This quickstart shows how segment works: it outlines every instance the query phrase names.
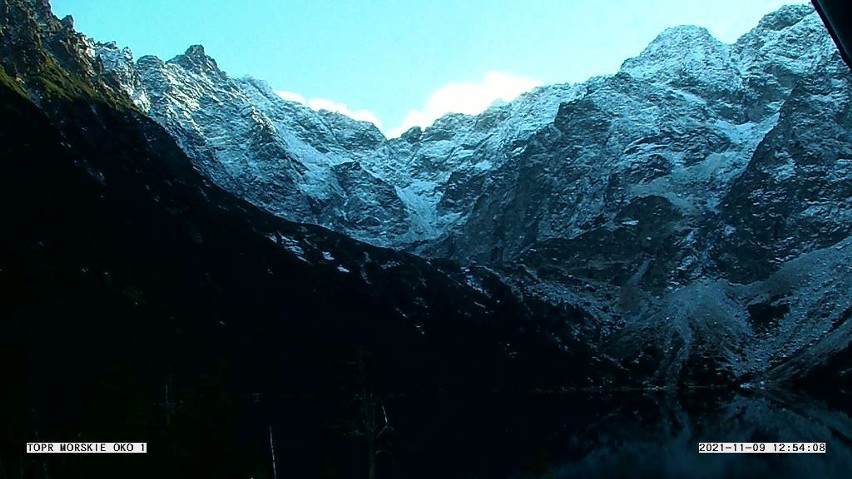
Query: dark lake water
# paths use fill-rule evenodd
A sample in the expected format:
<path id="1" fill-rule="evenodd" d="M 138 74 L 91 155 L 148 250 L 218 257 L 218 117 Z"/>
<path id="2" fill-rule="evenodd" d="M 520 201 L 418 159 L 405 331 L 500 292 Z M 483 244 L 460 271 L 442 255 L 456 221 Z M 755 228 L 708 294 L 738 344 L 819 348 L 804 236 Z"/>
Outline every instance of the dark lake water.
<path id="1" fill-rule="evenodd" d="M 375 472 L 377 478 L 560 478 L 583 477 L 686 477 L 705 478 L 728 477 L 852 477 L 852 396 L 837 394 L 821 400 L 801 393 L 727 392 L 674 395 L 631 393 L 605 394 L 580 393 L 519 397 L 493 396 L 460 398 L 447 396 L 387 398 L 383 401 L 392 431 L 378 439 Z M 280 402 L 272 425 L 278 477 L 368 477 L 370 451 L 364 438 L 348 435 L 359 423 L 358 403 L 349 408 L 316 400 Z M 827 442 L 827 454 L 698 454 L 698 442 Z"/>
<path id="2" fill-rule="evenodd" d="M 815 397 L 800 392 L 704 391 L 697 393 L 575 393 L 536 395 L 427 395 L 379 398 L 373 424 L 383 427 L 385 414 L 391 427 L 371 445 L 366 437 L 354 433 L 365 431 L 364 403 L 357 400 L 272 398 L 255 395 L 236 399 L 221 399 L 217 410 L 203 414 L 176 416 L 169 432 L 139 436 L 135 431 L 125 437 L 149 443 L 149 455 L 27 455 L 22 476 L 16 472 L 19 466 L 0 468 L 0 477 L 83 478 L 103 477 L 212 478 L 369 478 L 371 459 L 375 478 L 605 478 L 628 477 L 697 478 L 852 478 L 852 395 L 837 393 Z M 825 442 L 826 454 L 698 454 L 698 442 Z M 114 416 L 103 425 L 113 439 L 123 416 L 132 417 L 134 411 L 122 411 L 122 416 Z M 275 459 L 274 472 L 270 442 L 270 428 Z M 0 449 L 0 465 L 9 457 Z"/>

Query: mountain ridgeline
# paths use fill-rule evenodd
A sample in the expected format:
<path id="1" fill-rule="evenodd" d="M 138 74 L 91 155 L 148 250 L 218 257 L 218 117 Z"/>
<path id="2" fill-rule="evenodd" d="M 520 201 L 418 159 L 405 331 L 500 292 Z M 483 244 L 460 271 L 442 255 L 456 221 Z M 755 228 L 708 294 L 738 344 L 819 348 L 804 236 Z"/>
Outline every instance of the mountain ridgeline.
<path id="1" fill-rule="evenodd" d="M 93 45 L 107 72 L 140 109 L 164 127 L 210 181 L 278 217 L 320 225 L 372 244 L 490 269 L 522 296 L 585 310 L 589 317 L 571 327 L 575 338 L 597 345 L 622 364 L 641 364 L 655 381 L 671 385 L 702 376 L 698 364 L 727 381 L 753 378 L 793 379 L 793 371 L 782 366 L 819 343 L 820 352 L 807 361 L 849 354 L 848 320 L 852 301 L 847 243 L 852 231 L 852 131 L 850 75 L 822 22 L 810 6 L 787 6 L 767 16 L 732 45 L 719 42 L 706 29 L 686 25 L 665 30 L 637 57 L 626 60 L 618 73 L 580 83 L 540 87 L 507 104 L 494 105 L 480 115 L 449 114 L 425 129 L 414 128 L 395 139 L 387 139 L 371 124 L 282 99 L 262 80 L 229 78 L 199 45 L 166 62 L 151 56 L 134 61 L 131 52 L 112 43 Z"/>
<path id="2" fill-rule="evenodd" d="M 8 233 L 0 236 L 0 306 L 8 352 L 25 360 L 27 413 L 5 423 L 8 438 L 32 440 L 129 440 L 142 434 L 166 453 L 122 463 L 134 477 L 149 477 L 168 468 L 177 476 L 268 476 L 257 437 L 239 428 L 248 415 L 262 416 L 269 397 L 356 397 L 368 388 L 380 396 L 446 391 L 673 389 L 715 386 L 849 385 L 852 349 L 852 76 L 812 7 L 791 5 L 768 15 L 734 44 L 721 43 L 700 27 L 677 27 L 665 31 L 615 75 L 592 78 L 584 83 L 543 86 L 477 115 L 448 114 L 431 125 L 388 140 L 374 125 L 281 99 L 263 80 L 230 78 L 199 45 L 166 62 L 77 34 L 71 18 L 54 18 L 47 0 L 0 0 L 0 220 Z M 48 476 L 45 463 L 0 454 L 3 475 Z M 75 456 L 52 464 L 52 474 L 91 477 L 103 467 Z"/>

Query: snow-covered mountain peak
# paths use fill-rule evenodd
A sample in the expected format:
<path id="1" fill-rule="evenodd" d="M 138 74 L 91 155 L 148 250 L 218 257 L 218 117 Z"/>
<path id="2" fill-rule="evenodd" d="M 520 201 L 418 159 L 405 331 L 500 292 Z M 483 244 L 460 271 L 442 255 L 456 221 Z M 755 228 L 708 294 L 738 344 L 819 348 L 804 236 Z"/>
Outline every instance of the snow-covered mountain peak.
<path id="1" fill-rule="evenodd" d="M 683 25 L 666 29 L 655 38 L 643 51 L 638 57 L 626 60 L 625 64 L 629 65 L 636 62 L 651 63 L 668 62 L 681 59 L 685 53 L 693 56 L 713 54 L 726 51 L 724 44 L 715 38 L 706 28 L 693 25 Z"/>
<path id="2" fill-rule="evenodd" d="M 804 65 L 811 65 L 827 54 L 831 54 L 836 48 L 819 16 L 812 7 L 805 5 L 783 7 L 777 11 L 764 17 L 758 25 L 738 39 L 734 47 L 745 67 L 770 63 L 786 63 L 793 69 Z"/>
<path id="3" fill-rule="evenodd" d="M 657 50 L 662 47 L 667 47 L 671 48 L 679 44 L 681 48 L 695 46 L 707 43 L 718 43 L 719 41 L 705 27 L 694 25 L 678 25 L 680 26 L 669 27 L 662 32 L 646 47 L 646 51 L 653 50 Z"/>
<path id="4" fill-rule="evenodd" d="M 115 41 L 103 43 L 99 42 L 95 44 L 100 58 L 105 68 L 109 71 L 115 70 L 117 68 L 124 68 L 133 64 L 133 55 L 132 50 L 128 47 L 120 48 Z"/>
<path id="5" fill-rule="evenodd" d="M 415 142 L 419 140 L 424 130 L 419 126 L 413 126 L 400 135 L 398 139 L 409 142 Z"/>
<path id="6" fill-rule="evenodd" d="M 705 28 L 694 26 L 680 26 L 664 30 L 639 56 L 626 60 L 623 64 L 621 70 L 636 78 L 645 79 L 667 84 L 690 91 L 709 88 L 727 91 L 736 85 L 737 72 L 731 57 L 730 47 L 717 39 Z"/>
<path id="7" fill-rule="evenodd" d="M 202 59 L 207 58 L 207 56 L 203 45 L 191 45 L 186 51 L 183 55 L 193 58 Z"/>
<path id="8" fill-rule="evenodd" d="M 202 45 L 192 45 L 187 49 L 185 53 L 177 56 L 168 61 L 167 63 L 176 63 L 189 70 L 198 71 L 205 71 L 220 72 L 217 64 L 215 60 L 207 55 Z"/>
<path id="9" fill-rule="evenodd" d="M 786 5 L 771 13 L 763 17 L 757 25 L 757 29 L 764 30 L 778 31 L 792 26 L 798 23 L 814 13 L 814 9 L 809 5 Z"/>
<path id="10" fill-rule="evenodd" d="M 142 68 L 162 67 L 165 63 L 163 60 L 156 56 L 152 55 L 146 55 L 137 59 L 136 63 L 137 67 Z"/>
<path id="11" fill-rule="evenodd" d="M 105 43 L 94 43 L 94 47 L 105 71 L 115 75 L 119 88 L 125 92 L 142 111 L 148 112 L 150 108 L 150 100 L 134 63 L 134 57 L 130 47 L 120 48 L 114 41 Z M 153 57 L 147 56 L 145 61 L 160 60 Z"/>

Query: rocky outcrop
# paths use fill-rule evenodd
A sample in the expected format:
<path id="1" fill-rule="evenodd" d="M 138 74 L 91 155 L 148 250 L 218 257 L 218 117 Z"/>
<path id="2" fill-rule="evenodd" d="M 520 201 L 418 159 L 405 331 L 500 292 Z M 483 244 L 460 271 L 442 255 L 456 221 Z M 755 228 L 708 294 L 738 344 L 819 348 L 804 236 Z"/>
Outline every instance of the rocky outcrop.
<path id="1" fill-rule="evenodd" d="M 134 63 L 129 51 L 110 43 L 96 46 L 107 70 L 115 73 L 137 105 L 168 130 L 201 170 L 219 185 L 280 217 L 322 225 L 374 244 L 404 248 L 417 246 L 437 238 L 467 214 L 468 193 L 463 193 L 468 182 L 478 183 L 495 167 L 510 159 L 520 147 L 520 142 L 550 122 L 560 102 L 571 98 L 580 88 L 569 84 L 541 88 L 510 104 L 495 105 L 480 116 L 454 114 L 441 119 L 424 132 L 416 127 L 398 139 L 387 140 L 373 124 L 328 111 L 314 111 L 303 105 L 280 98 L 265 82 L 251 78 L 233 79 L 219 69 L 199 45 L 191 47 L 186 53 L 166 62 L 153 57 L 143 57 Z M 357 168 L 340 168 L 346 163 L 359 164 Z M 346 179 L 337 175 L 346 171 Z"/>
<path id="2" fill-rule="evenodd" d="M 642 221 L 627 214 L 648 196 L 664 198 L 681 217 L 677 231 L 659 230 L 650 241 L 661 241 L 664 233 L 672 245 L 689 237 L 692 229 L 706 223 L 708 229 L 725 229 L 718 217 L 720 205 L 732 184 L 747 167 L 758 145 L 776 124 L 783 103 L 793 91 L 793 78 L 800 80 L 828 63 L 836 63 L 835 48 L 817 17 L 808 7 L 789 7 L 773 15 L 786 17 L 796 13 L 798 21 L 785 29 L 765 34 L 761 26 L 732 46 L 721 44 L 699 28 L 685 27 L 665 31 L 639 57 L 627 61 L 618 75 L 593 79 L 584 84 L 583 96 L 561 103 L 553 122 L 526 141 L 521 157 L 503 165 L 482 184 L 469 188 L 478 192 L 467 220 L 454 227 L 436 252 L 478 261 L 511 261 L 537 243 L 554 239 L 583 243 L 584 236 L 602 228 L 604 232 L 634 228 Z M 693 232 L 688 242 L 704 242 L 695 249 L 707 250 L 710 231 Z M 695 262 L 694 268 L 713 268 L 711 264 Z M 637 256 L 634 267 L 644 260 Z"/>
<path id="3" fill-rule="evenodd" d="M 274 214 L 291 220 L 322 225 L 379 245 L 407 243 L 413 233 L 409 232 L 413 213 L 401 200 L 392 185 L 359 165 L 362 158 L 372 153 L 385 139 L 372 124 L 325 112 L 317 113 L 305 106 L 281 99 L 265 82 L 249 78 L 238 80 L 228 77 L 199 45 L 192 46 L 184 54 L 166 62 L 152 56 L 142 57 L 136 63 L 127 49 L 121 50 L 114 44 L 98 44 L 97 49 L 107 69 L 115 73 L 137 106 L 165 127 L 193 160 L 195 166 L 216 184 Z"/>
<path id="4" fill-rule="evenodd" d="M 527 293 L 583 306 L 601 319 L 593 330 L 609 348 L 609 353 L 667 385 L 706 383 L 721 375 L 737 381 L 789 381 L 831 357 L 848 353 L 849 285 L 846 250 L 851 233 L 848 166 L 851 148 L 849 106 L 852 76 L 809 7 L 787 7 L 769 16 L 728 50 L 715 43 L 703 48 L 698 65 L 667 63 L 653 45 L 616 76 L 601 80 L 601 87 L 578 101 L 563 104 L 551 130 L 537 135 L 541 147 L 531 151 L 523 169 L 508 175 L 503 187 L 492 194 L 474 226 L 452 238 L 476 237 L 461 247 L 481 261 L 500 260 L 513 280 Z M 708 38 L 698 29 L 664 33 L 691 44 Z M 488 222 L 501 209 L 516 215 L 501 225 Z M 734 59 L 740 82 L 718 60 Z M 663 63 L 639 69 L 643 55 Z M 698 93 L 722 92 L 711 103 Z M 701 83 L 719 77 L 719 88 Z M 693 79 L 703 69 L 711 72 L 708 78 Z M 540 194 L 515 194 L 525 187 Z M 498 238 L 488 232 L 509 230 Z"/>
<path id="5" fill-rule="evenodd" d="M 852 94 L 852 78 L 847 67 L 835 58 L 822 64 L 818 70 L 798 81 L 781 109 L 778 123 L 761 142 L 744 172 L 734 182 L 722 201 L 722 214 L 727 230 L 713 251 L 723 274 L 737 282 L 763 277 L 777 269 L 778 265 L 811 250 L 830 246 L 852 235 Z"/>

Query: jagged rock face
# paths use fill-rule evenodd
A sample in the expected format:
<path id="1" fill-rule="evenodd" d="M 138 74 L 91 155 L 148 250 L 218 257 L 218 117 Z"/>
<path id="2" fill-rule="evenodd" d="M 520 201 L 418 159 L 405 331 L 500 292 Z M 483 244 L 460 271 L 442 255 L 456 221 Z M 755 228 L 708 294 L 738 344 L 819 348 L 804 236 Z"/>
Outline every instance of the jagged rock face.
<path id="1" fill-rule="evenodd" d="M 60 69 L 76 75 L 83 81 L 98 82 L 103 71 L 96 57 L 92 42 L 74 30 L 73 19 L 69 16 L 61 20 L 53 16 L 48 0 L 11 0 L 0 4 L 0 54 L 7 58 L 15 57 L 16 61 L 5 66 L 5 73 L 22 84 L 24 79 L 34 76 L 41 77 L 38 96 L 51 87 L 48 83 L 55 81 Z M 30 94 L 38 93 L 33 89 Z"/>
<path id="2" fill-rule="evenodd" d="M 251 198 L 274 212 L 289 211 L 291 216 L 298 219 L 312 219 L 308 197 L 299 189 L 300 177 L 307 172 L 307 166 L 293 159 L 275 133 L 274 126 L 251 105 L 246 102 L 238 85 L 223 75 L 200 47 L 191 47 L 186 54 L 165 63 L 154 57 L 143 57 L 138 61 L 137 70 L 150 101 L 150 108 L 147 113 L 158 120 L 176 138 L 183 149 L 193 158 L 195 165 L 216 183 L 245 198 Z M 182 108 L 174 108 L 178 97 Z"/>
<path id="3" fill-rule="evenodd" d="M 691 259 L 685 270 L 672 269 L 692 254 L 706 251 L 714 231 L 726 227 L 719 218 L 720 205 L 735 179 L 746 169 L 757 146 L 776 123 L 783 103 L 792 92 L 793 84 L 826 63 L 837 64 L 834 47 L 816 15 L 807 7 L 790 7 L 774 15 L 785 17 L 797 12 L 799 21 L 774 35 L 784 37 L 756 42 L 765 27 L 759 27 L 733 46 L 722 45 L 699 28 L 683 27 L 666 31 L 638 57 L 627 61 L 618 75 L 587 81 L 583 95 L 574 100 L 562 103 L 553 122 L 525 144 L 523 155 L 486 178 L 469 218 L 450 233 L 437 251 L 457 258 L 488 262 L 512 261 L 535 244 L 553 240 L 576 244 L 579 250 L 592 249 L 600 235 L 611 238 L 620 234 L 632 245 L 637 240 L 652 243 L 643 253 L 650 256 L 665 243 L 682 256 L 658 268 L 672 273 L 671 277 L 648 277 L 643 281 L 664 286 L 669 280 L 682 281 L 715 271 L 715 264 Z M 628 215 L 629 209 L 650 196 L 664 198 L 680 216 L 667 227 L 640 238 L 630 233 L 652 219 L 653 209 Z M 635 272 L 645 259 L 639 254 L 628 268 Z M 755 88 L 751 75 L 760 70 L 762 84 Z M 789 56 L 797 56 L 796 65 L 790 66 Z M 678 44 L 688 45 L 688 50 L 677 49 Z M 622 251 L 620 242 L 611 251 Z M 692 55 L 682 62 L 685 51 Z M 788 52 L 783 55 L 772 48 Z"/>
<path id="4" fill-rule="evenodd" d="M 120 89 L 143 111 L 147 112 L 151 109 L 150 101 L 140 76 L 133 64 L 133 55 L 131 50 L 127 47 L 120 49 L 116 43 L 112 42 L 105 44 L 97 44 L 97 55 L 100 59 L 105 70 L 113 76 L 112 80 L 117 83 Z"/>
<path id="5" fill-rule="evenodd" d="M 777 269 L 778 265 L 813 249 L 824 248 L 836 243 L 852 234 L 852 94 L 852 79 L 846 66 L 835 60 L 821 65 L 820 69 L 799 81 L 782 107 L 778 123 L 761 143 L 744 173 L 735 181 L 723 200 L 722 214 L 729 231 L 716 245 L 714 256 L 718 258 L 720 269 L 733 280 L 743 282 L 764 276 Z"/>
<path id="6" fill-rule="evenodd" d="M 440 253 L 505 265 L 506 274 L 526 292 L 584 306 L 600 319 L 598 333 L 613 355 L 669 385 L 679 382 L 704 383 L 718 374 L 739 380 L 746 378 L 788 379 L 805 370 L 803 364 L 848 351 L 848 311 L 851 306 L 847 246 L 851 233 L 849 160 L 851 147 L 849 108 L 852 76 L 810 7 L 784 7 L 728 49 L 693 28 L 666 31 L 655 43 L 674 37 L 702 54 L 680 65 L 653 44 L 614 77 L 591 80 L 583 97 L 562 104 L 552 126 L 537 133 L 524 152 L 524 160 L 493 175 L 468 222 L 442 242 Z"/>
<path id="7" fill-rule="evenodd" d="M 817 15 L 807 6 L 790 6 L 765 17 L 757 27 L 732 45 L 722 44 L 701 27 L 676 27 L 663 32 L 638 57 L 627 60 L 618 76 L 594 78 L 580 85 L 558 85 L 540 88 L 511 103 L 494 106 L 479 116 L 449 114 L 424 131 L 416 128 L 389 142 L 373 126 L 330 112 L 316 112 L 277 97 L 265 83 L 252 79 L 232 80 L 197 46 L 168 62 L 146 57 L 137 63 L 108 61 L 108 69 L 122 73 L 128 94 L 150 89 L 152 117 L 166 126 L 202 170 L 222 186 L 277 215 L 291 219 L 321 224 L 375 244 L 409 248 L 421 254 L 494 264 L 513 260 L 534 244 L 550 240 L 573 240 L 598 228 L 630 227 L 635 218 L 625 218 L 626 224 L 612 223 L 622 208 L 647 195 L 665 198 L 683 218 L 666 241 L 672 245 L 688 242 L 692 253 L 671 261 L 655 262 L 651 269 L 663 270 L 688 257 L 676 278 L 649 278 L 658 287 L 670 279 L 694 279 L 709 271 L 717 272 L 715 263 L 694 259 L 710 250 L 709 238 L 686 231 L 700 224 L 717 229 L 720 200 L 746 166 L 757 145 L 773 127 L 782 105 L 795 85 L 835 50 Z M 633 268 L 646 258 L 634 258 Z M 138 78 L 124 71 L 138 70 Z M 147 106 L 144 97 L 136 105 Z"/>
<path id="8" fill-rule="evenodd" d="M 561 102 L 571 100 L 584 91 L 584 85 L 553 85 L 539 88 L 523 95 L 510 104 L 495 104 L 480 115 L 451 114 L 439 119 L 424 131 L 416 127 L 397 139 L 386 142 L 383 163 L 371 167 L 398 186 L 406 200 L 421 212 L 420 217 L 428 220 L 423 229 L 426 233 L 422 239 L 428 242 L 415 248 L 420 253 L 436 256 L 452 256 L 435 251 L 430 244 L 450 233 L 452 227 L 465 223 L 479 198 L 484 195 L 490 178 L 499 172 L 502 167 L 518 163 L 526 144 L 535 133 L 552 122 Z"/>
<path id="9" fill-rule="evenodd" d="M 742 83 L 736 57 L 737 53 L 735 46 L 725 44 L 716 39 L 704 28 L 692 26 L 682 26 L 669 29 L 661 34 L 637 57 L 625 61 L 621 70 L 635 78 L 668 85 L 673 88 L 697 95 L 706 100 L 721 100 L 720 109 L 729 115 L 736 116 L 740 113 L 738 109 L 725 109 L 732 96 L 736 95 Z"/>
<path id="10" fill-rule="evenodd" d="M 220 186 L 283 218 L 323 225 L 371 243 L 386 246 L 405 247 L 435 239 L 469 212 L 470 194 L 463 192 L 468 182 L 478 183 L 492 170 L 519 152 L 520 142 L 550 122 L 560 102 L 573 97 L 581 88 L 571 85 L 557 85 L 536 90 L 510 104 L 496 105 L 480 116 L 454 114 L 440 119 L 423 133 L 418 127 L 389 142 L 374 125 L 328 111 L 314 111 L 303 105 L 281 99 L 266 83 L 252 78 L 230 79 L 199 46 L 190 47 L 186 53 L 166 62 L 153 57 L 141 57 L 135 64 L 129 51 L 112 44 L 96 44 L 107 70 L 113 72 L 137 105 L 168 130 L 204 173 Z"/>
<path id="11" fill-rule="evenodd" d="M 135 64 L 128 50 L 119 51 L 114 44 L 98 44 L 98 51 L 107 69 L 114 72 L 137 105 L 166 128 L 194 161 L 195 165 L 218 185 L 281 217 L 302 222 L 320 224 L 378 244 L 401 244 L 408 241 L 411 214 L 392 186 L 359 165 L 362 158 L 372 153 L 385 139 L 372 124 L 355 121 L 341 115 L 314 112 L 307 107 L 281 99 L 263 82 L 252 79 L 235 80 L 228 77 L 200 46 L 189 47 L 186 53 L 166 62 L 150 56 L 142 57 Z"/>

